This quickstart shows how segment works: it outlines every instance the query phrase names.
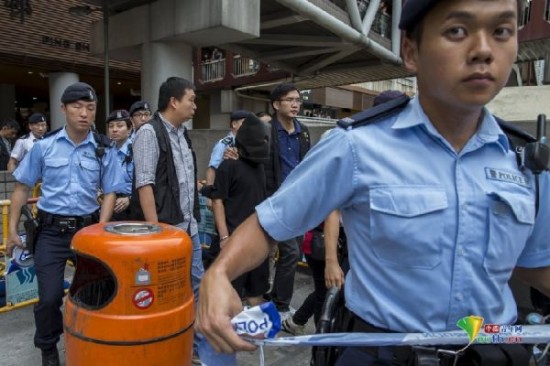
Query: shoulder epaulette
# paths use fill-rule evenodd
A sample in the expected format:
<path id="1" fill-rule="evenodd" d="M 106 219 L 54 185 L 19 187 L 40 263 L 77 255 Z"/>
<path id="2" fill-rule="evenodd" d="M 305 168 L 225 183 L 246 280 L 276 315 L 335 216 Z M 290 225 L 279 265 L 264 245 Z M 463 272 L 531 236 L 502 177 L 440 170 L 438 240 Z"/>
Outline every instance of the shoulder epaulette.
<path id="1" fill-rule="evenodd" d="M 500 127 L 507 136 L 515 141 L 520 141 L 524 144 L 537 141 L 537 139 L 533 136 L 527 132 L 511 124 L 506 122 L 498 117 L 494 116 L 496 120 Z"/>
<path id="2" fill-rule="evenodd" d="M 231 136 L 227 136 L 222 139 L 219 141 L 225 145 L 231 145 L 233 142 L 233 138 Z"/>
<path id="3" fill-rule="evenodd" d="M 43 137 L 44 139 L 55 135 L 63 129 L 63 127 L 61 127 L 59 128 L 46 133 Z"/>
<path id="4" fill-rule="evenodd" d="M 19 139 L 23 140 L 28 138 L 30 137 L 30 133 L 27 133 L 23 135 L 18 138 Z"/>
<path id="5" fill-rule="evenodd" d="M 370 124 L 377 121 L 387 118 L 398 113 L 406 107 L 410 100 L 408 96 L 405 95 L 374 107 L 365 110 L 350 117 L 343 118 L 337 122 L 338 126 L 345 129 L 354 128 Z"/>

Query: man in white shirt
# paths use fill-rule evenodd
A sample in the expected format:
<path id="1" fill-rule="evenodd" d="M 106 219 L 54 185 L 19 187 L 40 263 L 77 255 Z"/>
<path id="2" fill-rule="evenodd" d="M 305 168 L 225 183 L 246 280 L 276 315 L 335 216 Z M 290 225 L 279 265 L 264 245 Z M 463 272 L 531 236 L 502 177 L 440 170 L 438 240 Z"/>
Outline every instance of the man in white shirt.
<path id="1" fill-rule="evenodd" d="M 11 152 L 7 168 L 9 172 L 13 172 L 24 158 L 26 154 L 33 146 L 34 142 L 42 138 L 47 130 L 47 123 L 45 117 L 40 113 L 34 113 L 29 118 L 28 125 L 30 132 L 17 140 Z"/>

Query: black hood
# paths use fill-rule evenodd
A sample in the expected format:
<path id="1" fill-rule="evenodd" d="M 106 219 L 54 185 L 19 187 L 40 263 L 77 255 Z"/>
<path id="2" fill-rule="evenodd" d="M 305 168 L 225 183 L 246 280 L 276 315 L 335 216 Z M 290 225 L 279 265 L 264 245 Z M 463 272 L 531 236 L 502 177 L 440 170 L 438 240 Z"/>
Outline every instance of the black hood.
<path id="1" fill-rule="evenodd" d="M 269 156 L 269 131 L 268 126 L 253 114 L 250 114 L 244 121 L 238 131 L 235 140 L 235 144 L 239 152 L 239 158 L 256 163 L 267 163 Z"/>

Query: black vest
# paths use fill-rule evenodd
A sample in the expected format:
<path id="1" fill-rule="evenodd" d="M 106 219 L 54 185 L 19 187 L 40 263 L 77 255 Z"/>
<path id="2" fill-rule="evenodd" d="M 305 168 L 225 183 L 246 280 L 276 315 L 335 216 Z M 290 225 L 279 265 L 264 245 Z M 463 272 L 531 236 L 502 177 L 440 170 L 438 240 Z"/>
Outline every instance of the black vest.
<path id="1" fill-rule="evenodd" d="M 272 195 L 281 185 L 281 171 L 279 153 L 279 144 L 278 131 L 272 119 L 271 124 L 270 158 L 268 162 L 264 165 L 266 177 L 266 187 L 268 196 Z M 301 129 L 299 136 L 299 143 L 300 149 L 299 154 L 300 160 L 301 162 L 309 150 L 311 145 L 308 127 L 301 122 L 297 121 Z"/>
<path id="2" fill-rule="evenodd" d="M 156 210 L 159 222 L 175 225 L 184 221 L 184 215 L 181 210 L 179 195 L 179 185 L 173 158 L 169 135 L 163 123 L 157 113 L 149 123 L 154 128 L 159 148 L 159 156 L 156 170 L 155 183 L 152 188 L 155 200 Z M 135 176 L 134 176 L 131 202 L 133 219 L 143 221 L 144 217 L 139 200 L 139 195 L 135 188 Z M 195 185 L 193 215 L 197 221 L 200 221 L 200 210 L 196 183 Z M 192 149 L 191 141 L 185 128 L 184 136 L 193 156 L 194 175 L 195 183 L 197 178 L 196 154 Z"/>

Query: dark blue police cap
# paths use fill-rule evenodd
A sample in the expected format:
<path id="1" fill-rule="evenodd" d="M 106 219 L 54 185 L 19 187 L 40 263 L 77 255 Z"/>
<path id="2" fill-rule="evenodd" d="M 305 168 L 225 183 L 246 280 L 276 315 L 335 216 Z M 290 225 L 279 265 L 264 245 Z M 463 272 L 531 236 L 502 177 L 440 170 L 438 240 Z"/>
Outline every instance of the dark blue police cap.
<path id="1" fill-rule="evenodd" d="M 399 24 L 399 29 L 406 31 L 411 30 L 415 26 L 420 23 L 423 18 L 440 0 L 406 0 L 406 1 L 402 9 L 401 16 Z"/>
<path id="2" fill-rule="evenodd" d="M 129 120 L 130 115 L 127 110 L 121 109 L 120 110 L 116 110 L 111 112 L 108 117 L 106 123 L 108 123 L 112 121 L 121 120 Z"/>
<path id="3" fill-rule="evenodd" d="M 93 101 L 97 101 L 97 98 L 94 89 L 89 85 L 80 81 L 69 86 L 65 89 L 61 98 L 61 102 L 64 104 L 72 103 L 80 100 Z"/>
<path id="4" fill-rule="evenodd" d="M 248 117 L 251 113 L 251 112 L 244 110 L 239 110 L 232 112 L 230 116 L 230 120 L 233 121 L 243 119 Z"/>
<path id="5" fill-rule="evenodd" d="M 145 101 L 137 101 L 132 104 L 129 110 L 130 117 L 131 116 L 136 112 L 142 110 L 146 110 L 151 111 L 149 103 Z"/>
<path id="6" fill-rule="evenodd" d="M 33 124 L 42 122 L 46 122 L 46 119 L 43 114 L 39 113 L 34 113 L 29 117 L 28 122 L 29 124 Z"/>

